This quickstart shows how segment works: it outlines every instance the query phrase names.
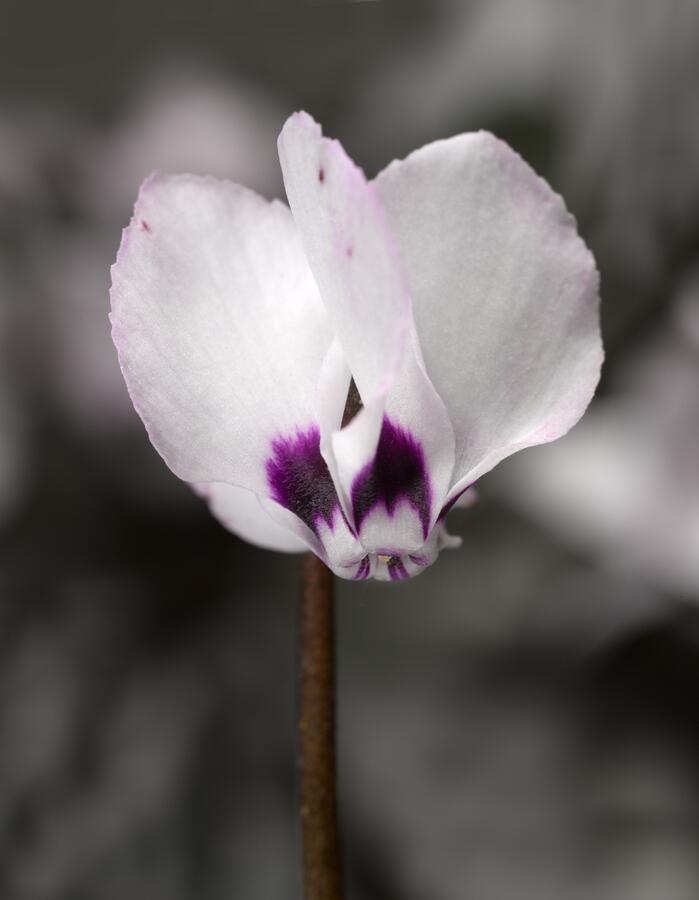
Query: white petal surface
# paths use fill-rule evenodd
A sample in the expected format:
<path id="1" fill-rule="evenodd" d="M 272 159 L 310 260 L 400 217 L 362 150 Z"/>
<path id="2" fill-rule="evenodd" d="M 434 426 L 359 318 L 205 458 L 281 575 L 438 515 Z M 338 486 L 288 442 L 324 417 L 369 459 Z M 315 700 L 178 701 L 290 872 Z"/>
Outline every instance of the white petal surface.
<path id="1" fill-rule="evenodd" d="M 144 184 L 112 272 L 112 315 L 113 335 L 128 388 L 156 448 L 177 475 L 190 482 L 223 481 L 245 487 L 264 495 L 268 490 L 264 465 L 273 437 L 308 425 L 315 417 L 317 374 L 331 339 L 329 325 L 289 210 L 280 202 L 268 202 L 240 186 L 210 178 L 155 175 Z"/>
<path id="2" fill-rule="evenodd" d="M 453 490 L 459 490 L 515 450 L 554 439 L 565 433 L 583 413 L 597 385 L 602 357 L 598 318 L 598 277 L 593 258 L 577 234 L 574 220 L 566 211 L 562 201 L 512 149 L 489 134 L 480 132 L 433 143 L 388 166 L 375 182 L 391 228 L 397 239 L 412 296 L 413 312 L 427 371 L 449 412 L 457 441 Z"/>
<path id="3" fill-rule="evenodd" d="M 279 153 L 289 204 L 299 229 L 308 260 L 362 399 L 367 404 L 387 389 L 400 365 L 410 320 L 410 301 L 396 248 L 374 189 L 338 142 L 322 137 L 321 127 L 305 113 L 296 113 L 288 119 L 279 137 Z"/>
<path id="4" fill-rule="evenodd" d="M 322 448 L 346 509 L 351 505 L 352 489 L 359 472 L 371 464 L 378 445 L 385 413 L 394 423 L 417 440 L 425 458 L 431 504 L 427 517 L 434 522 L 451 479 L 453 467 L 453 436 L 448 414 L 425 373 L 412 318 L 410 300 L 401 259 L 374 188 L 346 154 L 339 143 L 322 137 L 320 126 L 304 113 L 292 115 L 280 135 L 279 150 L 289 203 L 301 232 L 304 246 L 346 362 L 365 406 L 346 428 L 329 433 L 334 420 L 336 430 L 342 415 L 342 405 L 323 417 Z M 321 396 L 334 395 L 347 378 L 343 363 L 336 352 L 330 359 Z M 401 543 L 407 529 L 391 516 L 393 527 L 384 536 L 385 541 Z"/>
<path id="5" fill-rule="evenodd" d="M 305 552 L 309 547 L 290 530 L 271 518 L 256 495 L 251 491 L 223 483 L 193 484 L 194 491 L 207 501 L 211 512 L 229 531 L 248 542 L 267 549 L 284 552 Z"/>

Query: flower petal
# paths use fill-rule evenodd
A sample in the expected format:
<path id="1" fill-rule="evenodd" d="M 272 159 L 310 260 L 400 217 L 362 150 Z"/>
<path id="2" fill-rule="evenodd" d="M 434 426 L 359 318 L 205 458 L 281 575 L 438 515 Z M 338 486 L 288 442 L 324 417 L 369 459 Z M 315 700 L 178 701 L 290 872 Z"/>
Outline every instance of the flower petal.
<path id="1" fill-rule="evenodd" d="M 320 386 L 321 406 L 326 410 L 321 422 L 321 448 L 349 519 L 362 520 L 373 506 L 383 506 L 391 519 L 402 498 L 423 491 L 420 512 L 415 497 L 411 525 L 395 524 L 393 539 L 399 543 L 410 532 L 410 545 L 421 545 L 438 513 L 453 471 L 453 436 L 447 412 L 424 371 L 401 260 L 376 191 L 337 142 L 323 137 L 320 127 L 304 112 L 290 116 L 280 136 L 279 150 L 289 202 L 300 229 L 307 256 L 334 327 L 339 346 L 329 354 Z M 380 438 L 389 432 L 409 436 L 409 441 L 390 444 L 395 451 L 417 446 L 423 463 L 416 469 L 405 456 L 398 462 L 398 472 L 421 482 L 385 485 L 378 472 L 388 473 L 396 461 Z M 340 393 L 350 372 L 365 406 L 345 428 L 339 429 L 345 398 Z M 384 532 L 381 544 L 392 539 Z M 361 499 L 357 505 L 352 502 L 359 492 Z"/>
<path id="2" fill-rule="evenodd" d="M 560 199 L 512 149 L 489 134 L 480 132 L 433 143 L 388 166 L 374 181 L 398 242 L 412 296 L 414 316 L 428 374 L 449 411 L 456 438 L 456 460 L 451 497 L 515 450 L 560 437 L 579 419 L 591 399 L 598 380 L 602 356 L 598 316 L 598 276 L 592 256 L 576 233 L 575 223 Z"/>
<path id="3" fill-rule="evenodd" d="M 367 550 L 378 553 L 388 546 L 408 552 L 423 544 L 443 505 L 452 474 L 454 437 L 446 410 L 428 379 L 420 362 L 417 348 L 411 339 L 410 350 L 406 349 L 401 367 L 387 395 L 362 408 L 349 423 L 341 427 L 342 413 L 349 386 L 350 374 L 339 344 L 333 342 L 322 369 L 319 383 L 321 451 L 332 477 L 344 512 Z"/>
<path id="4" fill-rule="evenodd" d="M 411 316 L 409 296 L 397 251 L 375 191 L 338 142 L 323 137 L 320 126 L 306 113 L 296 113 L 288 119 L 279 137 L 279 154 L 289 203 L 300 232 L 307 257 L 346 359 L 364 403 L 368 404 L 391 383 L 401 362 Z"/>
<path id="5" fill-rule="evenodd" d="M 129 392 L 155 446 L 176 474 L 189 482 L 215 481 L 244 486 L 263 496 L 269 491 L 265 466 L 274 437 L 314 423 L 318 371 L 331 339 L 330 327 L 289 210 L 279 202 L 270 203 L 240 186 L 210 178 L 153 175 L 144 185 L 112 271 L 112 331 Z"/>
<path id="6" fill-rule="evenodd" d="M 290 530 L 277 522 L 269 515 L 259 497 L 251 491 L 223 483 L 192 484 L 193 490 L 207 501 L 211 512 L 229 531 L 248 542 L 267 549 L 284 552 L 303 552 L 309 549 L 306 543 Z"/>

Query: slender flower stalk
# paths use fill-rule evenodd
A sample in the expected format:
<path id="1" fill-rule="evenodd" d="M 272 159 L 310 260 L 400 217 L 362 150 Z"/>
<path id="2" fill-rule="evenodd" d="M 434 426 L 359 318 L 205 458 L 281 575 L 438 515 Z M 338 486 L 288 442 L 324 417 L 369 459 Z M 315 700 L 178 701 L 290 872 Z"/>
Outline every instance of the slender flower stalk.
<path id="1" fill-rule="evenodd" d="M 340 851 L 337 818 L 335 734 L 334 589 L 332 572 L 313 554 L 309 552 L 302 559 L 299 636 L 298 764 L 299 776 L 299 797 L 304 893 L 305 900 L 342 900 Z"/>

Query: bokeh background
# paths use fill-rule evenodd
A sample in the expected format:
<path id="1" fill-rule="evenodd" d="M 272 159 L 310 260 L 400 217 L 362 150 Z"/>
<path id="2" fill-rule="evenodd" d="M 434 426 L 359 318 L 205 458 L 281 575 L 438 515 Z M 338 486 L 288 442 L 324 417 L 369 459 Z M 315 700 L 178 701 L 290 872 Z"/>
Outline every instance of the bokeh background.
<path id="1" fill-rule="evenodd" d="M 289 111 L 305 107 L 371 174 L 423 142 L 486 127 L 507 140 L 564 195 L 600 265 L 607 361 L 599 394 L 580 426 L 554 445 L 522 452 L 482 480 L 478 507 L 451 513 L 450 526 L 465 542 L 419 578 L 404 585 L 339 585 L 340 791 L 350 900 L 695 900 L 699 895 L 699 19 L 699 0 L 249 0 L 176 0 L 64 3 L 3 0 L 0 48 L 0 897 L 10 900 L 299 900 L 294 772 L 295 559 L 248 547 L 223 530 L 153 452 L 127 398 L 107 329 L 109 270 L 140 181 L 154 168 L 226 175 L 271 196 L 282 192 L 274 139 Z"/>

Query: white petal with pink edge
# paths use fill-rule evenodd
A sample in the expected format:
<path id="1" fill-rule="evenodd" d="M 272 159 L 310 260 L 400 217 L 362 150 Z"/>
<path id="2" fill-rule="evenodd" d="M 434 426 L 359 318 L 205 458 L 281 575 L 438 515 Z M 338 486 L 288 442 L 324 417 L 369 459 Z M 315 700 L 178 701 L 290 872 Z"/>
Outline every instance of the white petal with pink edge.
<path id="1" fill-rule="evenodd" d="M 305 114 L 294 114 L 287 122 L 279 139 L 280 158 L 291 209 L 298 224 L 309 261 L 333 325 L 341 353 L 334 349 L 327 360 L 320 390 L 323 403 L 345 383 L 350 372 L 365 406 L 345 428 L 339 428 L 343 408 L 335 408 L 321 420 L 321 446 L 344 506 L 361 539 L 362 521 L 371 506 L 380 505 L 388 512 L 388 530 L 384 543 L 400 542 L 406 531 L 392 515 L 396 499 L 412 493 L 413 516 L 425 539 L 438 514 L 452 478 L 454 439 L 447 411 L 424 371 L 401 258 L 376 191 L 338 143 L 323 137 L 320 126 Z M 400 454 L 408 449 L 410 458 L 394 461 L 404 483 L 393 483 L 388 494 L 382 494 L 378 468 L 387 468 L 386 453 L 394 450 Z"/>
<path id="2" fill-rule="evenodd" d="M 387 390 L 401 362 L 410 322 L 410 300 L 396 247 L 374 188 L 368 184 L 363 172 L 350 159 L 338 141 L 324 138 L 320 127 L 307 113 L 295 113 L 286 121 L 279 138 L 279 153 L 287 196 L 311 268 L 351 372 L 364 402 L 368 404 Z"/>
<path id="3" fill-rule="evenodd" d="M 112 331 L 129 391 L 156 447 L 175 474 L 190 482 L 220 481 L 245 487 L 263 495 L 268 491 L 265 464 L 274 435 L 314 422 L 318 373 L 331 339 L 330 327 L 289 210 L 279 202 L 270 203 L 243 187 L 210 178 L 153 175 L 144 185 L 112 271 Z"/>
<path id="4" fill-rule="evenodd" d="M 560 197 L 508 146 L 485 132 L 435 142 L 388 166 L 374 181 L 400 250 L 412 297 L 414 317 L 428 374 L 448 410 L 456 437 L 456 459 L 451 497 L 515 450 L 560 437 L 580 418 L 595 391 L 602 361 L 598 311 L 598 277 L 593 257 L 578 236 L 574 219 L 567 212 Z"/>

